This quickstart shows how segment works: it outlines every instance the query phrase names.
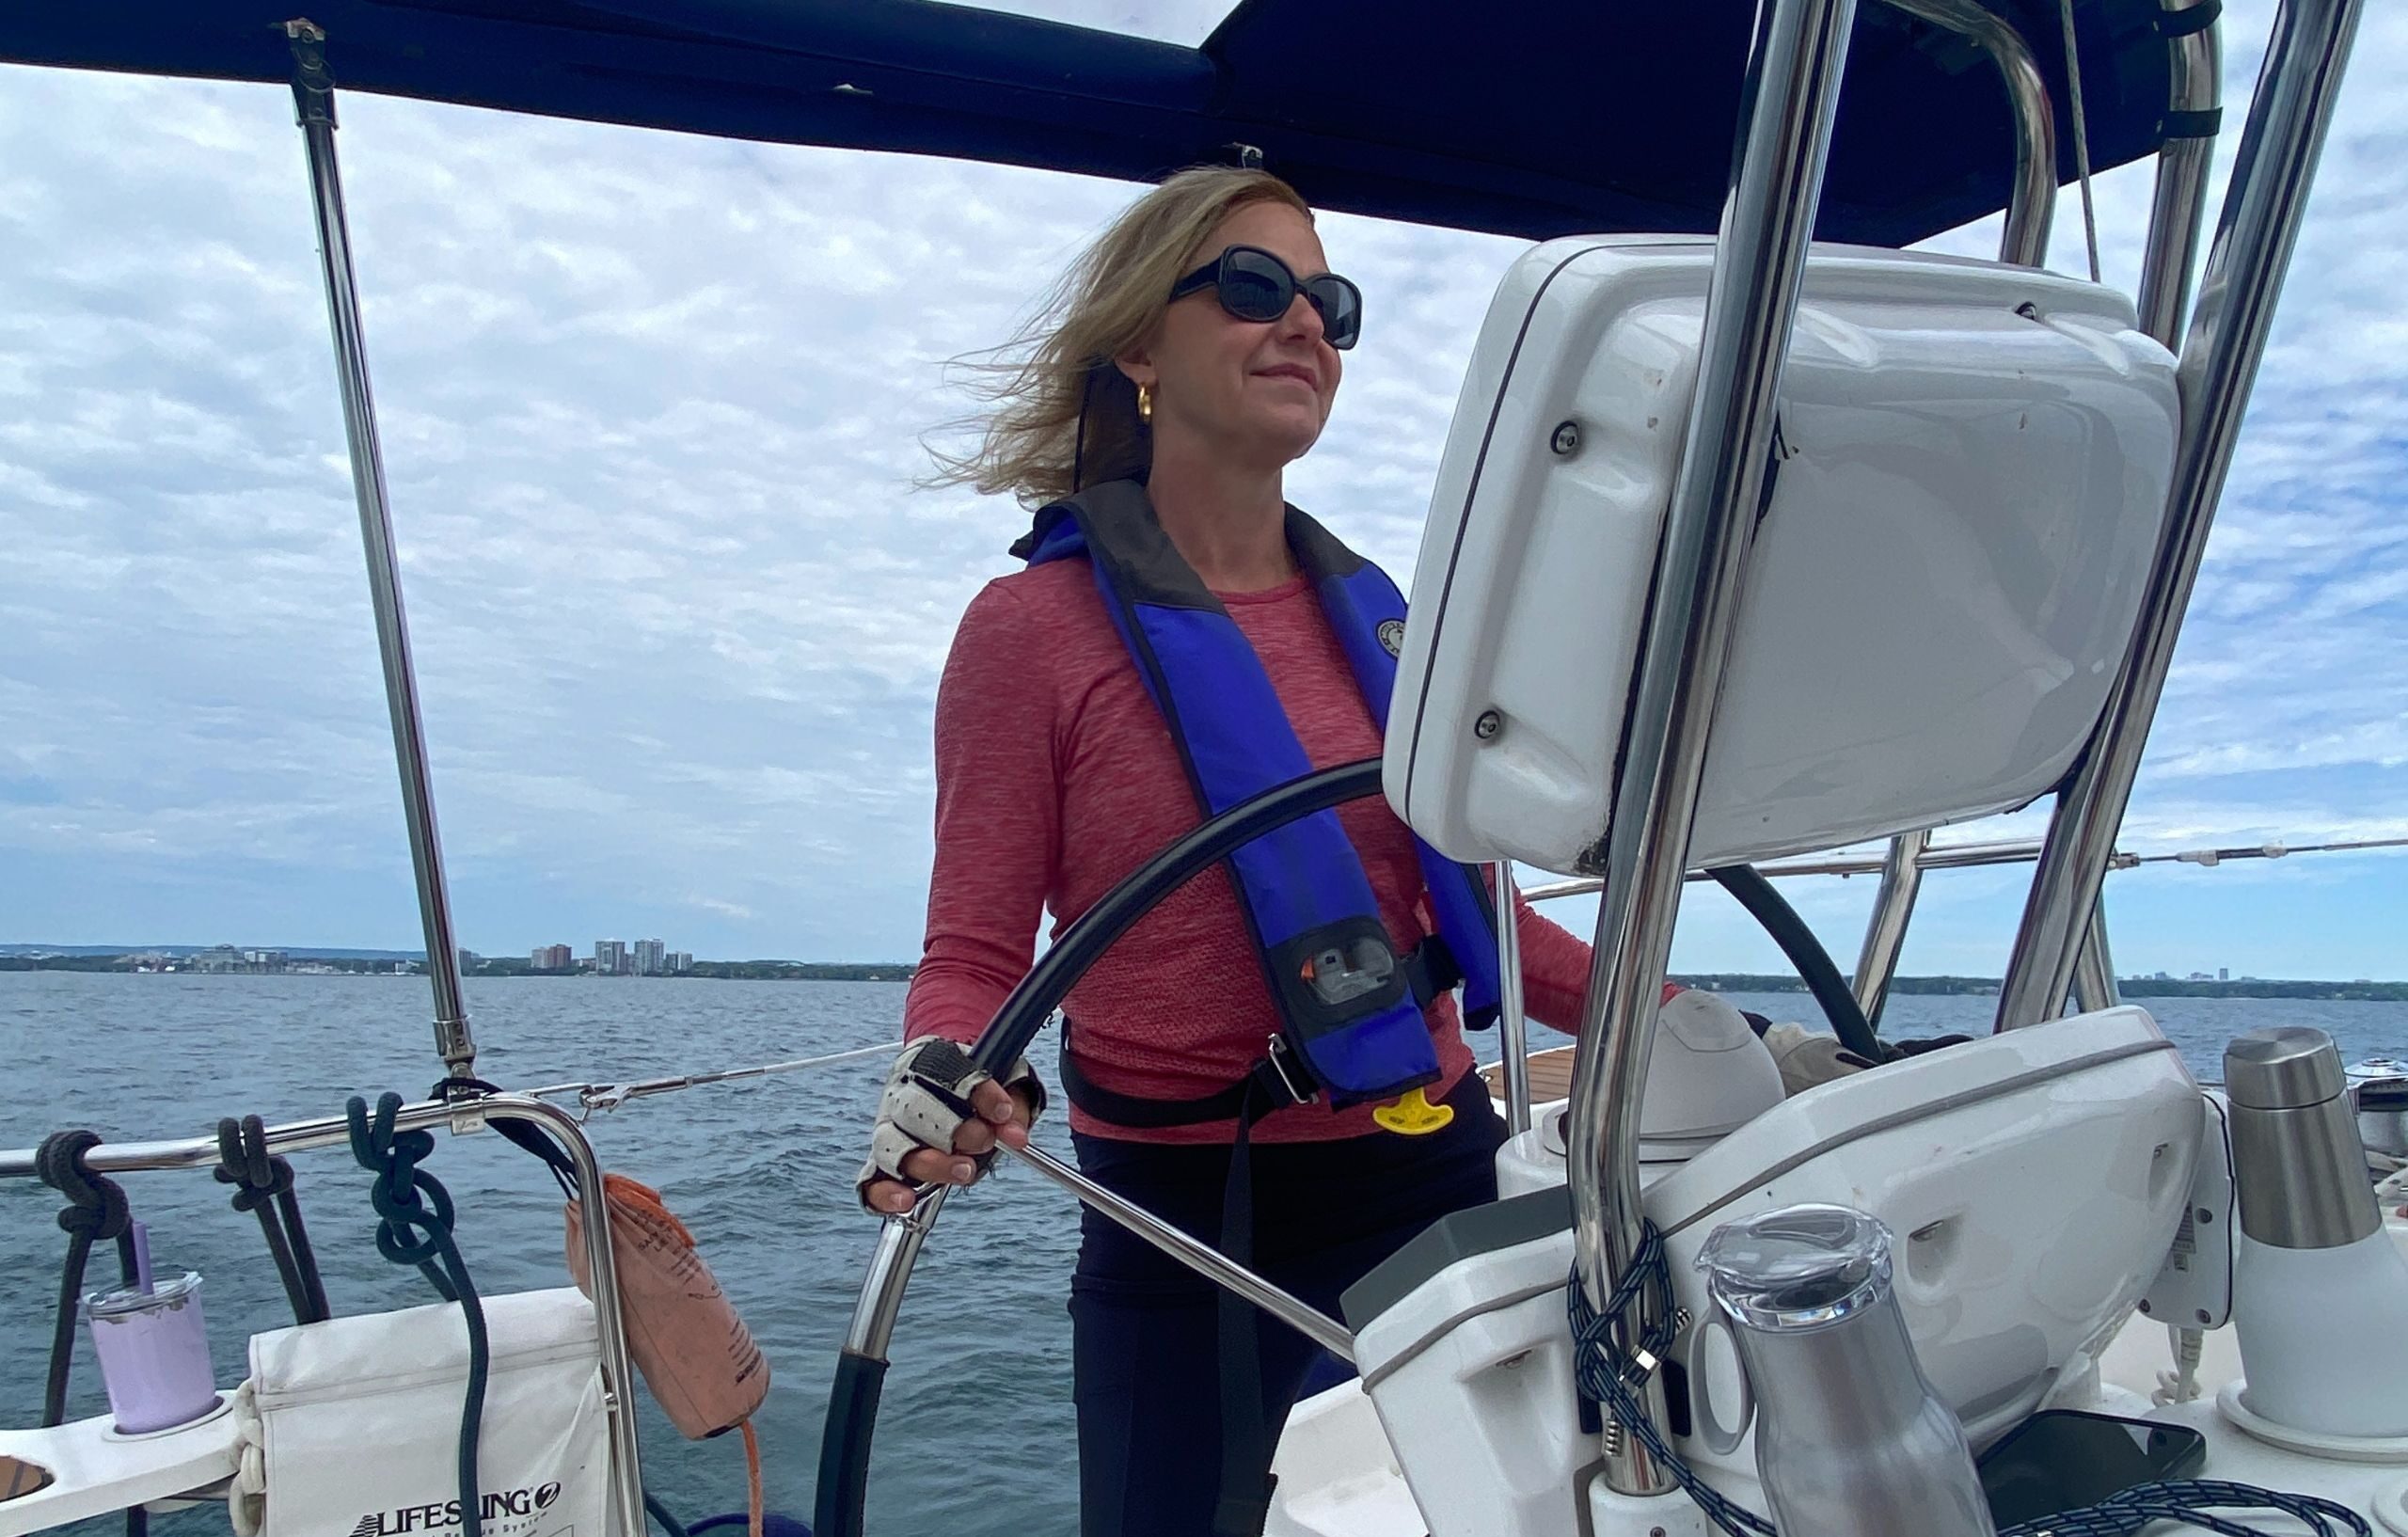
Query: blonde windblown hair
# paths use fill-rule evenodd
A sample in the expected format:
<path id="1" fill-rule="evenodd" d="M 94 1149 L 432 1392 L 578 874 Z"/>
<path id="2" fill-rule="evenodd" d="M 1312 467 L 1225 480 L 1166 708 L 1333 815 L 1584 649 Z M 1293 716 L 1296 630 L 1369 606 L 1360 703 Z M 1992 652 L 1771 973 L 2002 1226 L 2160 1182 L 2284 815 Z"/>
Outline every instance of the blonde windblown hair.
<path id="1" fill-rule="evenodd" d="M 941 468 L 928 484 L 970 484 L 985 495 L 1010 494 L 1032 511 L 1088 484 L 1138 472 L 1150 461 L 1150 444 L 1137 413 L 1134 387 L 1112 360 L 1151 334 L 1191 254 L 1233 211 L 1255 202 L 1280 202 L 1311 218 L 1310 209 L 1285 182 L 1259 170 L 1205 166 L 1179 172 L 1139 198 L 1064 274 L 1017 337 L 966 365 L 982 376 L 973 387 L 992 407 L 971 424 L 984 429 L 975 451 L 959 456 L 931 450 Z"/>

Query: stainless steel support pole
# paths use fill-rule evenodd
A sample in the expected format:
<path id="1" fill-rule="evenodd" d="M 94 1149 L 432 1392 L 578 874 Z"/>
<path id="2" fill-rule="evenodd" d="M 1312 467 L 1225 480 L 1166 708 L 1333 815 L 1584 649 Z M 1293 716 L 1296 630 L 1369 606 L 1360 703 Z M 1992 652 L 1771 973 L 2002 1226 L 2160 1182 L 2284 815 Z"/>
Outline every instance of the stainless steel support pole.
<path id="1" fill-rule="evenodd" d="M 1853 979 L 1853 990 L 1866 1021 L 1877 1027 L 1919 891 L 1930 831 L 1922 830 L 1893 837 L 1881 868 L 1881 879 Z"/>
<path id="2" fill-rule="evenodd" d="M 2166 519 L 2135 633 L 2085 760 L 2066 794 L 2045 841 L 2003 990 L 1997 1026 L 2009 1029 L 2055 1017 L 2064 1006 L 2173 655 L 2298 232 L 2360 15 L 2363 0 L 2287 0 L 2279 8 L 2178 372 L 2183 417 Z"/>
<path id="3" fill-rule="evenodd" d="M 848 1353 L 883 1361 L 920 1247 L 943 1206 L 951 1187 L 940 1185 L 926 1192 L 909 1213 L 885 1217 L 843 1346 Z"/>
<path id="4" fill-rule="evenodd" d="M 2111 953 L 2108 946 L 2102 892 L 2079 953 L 2073 990 L 2077 1007 L 2083 1012 L 2092 1012 L 2115 1006 L 2121 1000 L 2114 979 Z"/>
<path id="5" fill-rule="evenodd" d="M 364 348 L 356 288 L 335 145 L 334 85 L 324 55 L 325 32 L 306 20 L 285 24 L 294 62 L 293 95 L 305 140 L 352 467 L 435 1006 L 436 1046 L 450 1074 L 472 1076 L 475 1050 L 463 994 L 396 556 Z M 627 1530 L 642 1532 L 641 1519 Z"/>
<path id="6" fill-rule="evenodd" d="M 1182 1265 L 1232 1292 L 1352 1365 L 1355 1359 L 1354 1337 L 1343 1325 L 1258 1275 L 1236 1264 L 1220 1252 L 1034 1146 L 1006 1150 L 1074 1196 Z"/>
<path id="7" fill-rule="evenodd" d="M 605 1174 L 577 1118 L 562 1106 L 515 1096 L 493 1096 L 477 1101 L 479 1109 L 488 1117 L 531 1121 L 546 1128 L 567 1148 L 575 1165 L 592 1298 L 595 1308 L 612 1450 L 612 1488 L 622 1534 L 647 1531 L 639 1439 L 636 1388 L 626 1339 L 624 1310 L 618 1290 L 611 1226 L 607 1217 Z"/>
<path id="8" fill-rule="evenodd" d="M 2045 78 L 2029 45 L 2019 32 L 1976 0 L 1886 0 L 1890 6 L 1974 42 L 1989 56 L 1999 71 L 2013 107 L 2017 130 L 2015 168 L 2000 261 L 2036 268 L 2046 261 L 2055 205 L 2057 164 L 2053 110 Z"/>
<path id="9" fill-rule="evenodd" d="M 1634 1251 L 1642 1221 L 1637 1158 L 1640 1107 L 1657 1004 L 1682 885 L 1708 732 L 1725 664 L 1745 556 L 1768 470 L 1768 452 L 1855 8 L 1854 0 L 1768 0 L 1759 8 L 1743 98 L 1741 151 L 1722 217 L 1703 321 L 1698 381 L 1657 563 L 1655 590 L 1601 869 L 1605 884 L 1568 1130 L 1577 1276 L 1593 1305 L 1601 1305 Z M 1661 1493 L 1672 1483 L 1634 1434 L 1611 1436 L 1603 1474 L 1611 1489 L 1633 1496 Z M 1649 1379 L 1641 1408 L 1660 1422 L 1664 1407 L 1660 1379 Z"/>
<path id="10" fill-rule="evenodd" d="M 2179 336 L 2189 297 L 2192 270 L 2201 232 L 2214 139 L 2203 135 L 2169 139 L 2159 151 L 2154 197 L 2137 302 L 2140 329 L 2171 349 Z M 2170 40 L 2169 109 L 2179 114 L 2204 114 L 2220 109 L 2222 58 L 2218 23 L 2205 28 Z M 2168 0 L 2164 12 L 2169 19 L 2184 17 L 2210 0 Z"/>
<path id="11" fill-rule="evenodd" d="M 572 1159 L 580 1204 L 590 1219 L 582 1223 L 612 1448 L 612 1493 L 621 1533 L 642 1534 L 645 1529 L 635 1391 L 617 1279 L 610 1222 L 589 1217 L 604 1210 L 604 1171 L 578 1118 L 563 1107 L 516 1093 L 478 1098 L 474 1107 L 483 1117 L 531 1122 L 551 1134 Z M 219 1141 L 214 1135 L 173 1141 L 102 1144 L 88 1150 L 85 1164 L 95 1172 L 110 1175 L 158 1170 L 214 1168 L 220 1162 Z M 279 1155 L 349 1144 L 349 1127 L 344 1117 L 317 1117 L 265 1129 L 266 1151 Z M 425 1130 L 451 1122 L 457 1107 L 440 1100 L 404 1104 L 395 1121 L 401 1131 Z M 31 1149 L 0 1153 L 0 1180 L 36 1177 Z"/>
<path id="12" fill-rule="evenodd" d="M 1999 261 L 2011 264 L 2037 268 L 2046 262 L 2056 198 L 2056 152 L 2053 110 L 2046 81 L 2031 49 L 2020 33 L 1985 7 L 1971 0 L 1886 0 L 1889 5 L 1976 42 L 1992 58 L 2009 96 L 2017 130 L 2015 176 L 2004 218 Z M 1928 829 L 1893 836 L 1882 867 L 1882 879 L 1853 979 L 1854 991 L 1866 1020 L 1877 1027 L 1919 894 L 1922 854 L 1929 840 Z"/>
<path id="13" fill-rule="evenodd" d="M 1502 1055 L 1500 1065 L 1506 1098 L 1509 1133 L 1517 1135 L 1531 1127 L 1531 1101 L 1526 1013 L 1518 942 L 1516 889 L 1510 859 L 1493 864 L 1496 892 L 1499 988 L 1499 1028 Z"/>

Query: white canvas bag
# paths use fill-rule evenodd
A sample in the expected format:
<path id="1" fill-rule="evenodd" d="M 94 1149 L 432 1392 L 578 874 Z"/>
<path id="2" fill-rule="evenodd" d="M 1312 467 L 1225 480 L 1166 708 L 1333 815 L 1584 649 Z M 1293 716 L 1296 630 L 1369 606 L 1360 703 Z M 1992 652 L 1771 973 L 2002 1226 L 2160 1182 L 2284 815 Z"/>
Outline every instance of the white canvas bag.
<path id="1" fill-rule="evenodd" d="M 249 1348 L 251 1375 L 236 1403 L 246 1421 L 243 1466 L 230 1499 L 237 1530 L 261 1537 L 444 1537 L 460 1531 L 457 1450 L 468 1364 L 467 1326 L 459 1306 L 440 1303 L 389 1313 L 337 1319 L 254 1336 Z M 578 1291 L 562 1289 L 483 1298 L 491 1355 L 477 1472 L 483 1537 L 621 1537 L 610 1514 L 609 1445 L 594 1312 Z"/>

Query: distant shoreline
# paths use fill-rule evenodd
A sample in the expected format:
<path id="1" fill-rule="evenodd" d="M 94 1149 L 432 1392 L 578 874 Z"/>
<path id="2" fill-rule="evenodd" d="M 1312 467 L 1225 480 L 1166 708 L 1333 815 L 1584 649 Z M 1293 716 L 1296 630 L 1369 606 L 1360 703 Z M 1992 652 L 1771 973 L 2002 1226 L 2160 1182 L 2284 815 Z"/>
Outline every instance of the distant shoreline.
<path id="1" fill-rule="evenodd" d="M 2117 992 L 2126 1000 L 2172 997 L 2408 1003 L 2408 981 L 2280 979 L 2253 978 L 2224 980 L 2136 977 L 2116 979 Z M 1806 985 L 1795 976 L 1749 974 L 1676 974 L 1673 979 L 1691 986 L 1730 992 L 1807 992 Z M 1998 995 L 2001 979 L 1946 975 L 1912 976 L 1895 976 L 1889 990 L 1893 995 Z"/>
<path id="2" fill-rule="evenodd" d="M 2175 997 L 2408 1003 L 2408 981 L 2281 979 L 2254 978 L 2224 980 L 2133 977 L 2117 981 L 2119 993 L 2126 999 Z M 796 962 L 778 960 L 695 961 L 680 977 L 777 981 L 849 981 L 909 982 L 917 968 L 911 963 Z M 212 974 L 206 969 L 182 965 L 190 957 L 150 951 L 103 954 L 0 954 L 0 973 L 44 971 L 130 974 L 175 967 L 170 974 Z M 422 959 L 415 954 L 336 954 L 293 950 L 281 971 L 235 970 L 230 974 L 380 975 L 422 974 Z M 1795 974 L 1711 973 L 1673 974 L 1680 983 L 1724 992 L 1804 993 L 1808 989 Z M 2002 986 L 1997 978 L 1901 975 L 1891 986 L 1893 995 L 1995 995 Z M 463 969 L 467 976 L 615 981 L 580 971 L 538 971 L 520 958 L 474 958 Z"/>
<path id="3" fill-rule="evenodd" d="M 424 965 L 420 953 L 271 951 L 272 963 L 228 959 L 211 952 L 161 949 L 124 952 L 0 954 L 0 972 L 55 971 L 98 974 L 338 975 L 423 974 Z M 693 977 L 720 979 L 838 981 L 909 981 L 916 969 L 912 963 L 798 962 L 779 960 L 695 961 L 684 972 L 657 974 L 663 979 Z M 618 980 L 584 970 L 540 970 L 524 958 L 470 957 L 463 961 L 463 976 Z"/>

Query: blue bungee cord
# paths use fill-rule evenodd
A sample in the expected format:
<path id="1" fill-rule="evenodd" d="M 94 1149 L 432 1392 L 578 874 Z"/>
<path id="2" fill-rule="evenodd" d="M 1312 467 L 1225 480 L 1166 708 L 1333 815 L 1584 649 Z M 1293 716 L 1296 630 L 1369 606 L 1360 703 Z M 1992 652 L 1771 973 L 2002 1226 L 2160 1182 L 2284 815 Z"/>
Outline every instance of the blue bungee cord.
<path id="1" fill-rule="evenodd" d="M 1671 1348 L 1678 1325 L 1662 1237 L 1652 1223 L 1644 1223 L 1637 1250 L 1603 1308 L 1591 1309 L 1576 1270 L 1566 1290 L 1579 1390 L 1638 1439 L 1716 1526 L 1731 1537 L 1779 1537 L 1773 1524 L 1714 1489 L 1676 1453 L 1639 1403 L 1638 1390 Z M 2287 1514 L 2304 1523 L 2315 1537 L 2371 1537 L 2371 1528 L 2355 1512 L 2329 1499 L 2221 1481 L 2193 1480 L 2154 1482 L 2129 1488 L 2088 1508 L 2058 1513 L 2001 1530 L 1998 1537 L 2129 1537 L 2155 1520 L 2180 1522 L 2226 1537 L 2270 1537 L 2261 1529 L 2210 1513 L 2216 1511 L 2266 1510 Z M 1626 1316 L 1645 1292 L 1654 1323 L 1639 1339 L 1639 1349 L 1625 1354 L 1613 1340 L 1614 1322 Z"/>
<path id="2" fill-rule="evenodd" d="M 452 1236 L 455 1209 L 442 1182 L 417 1165 L 435 1150 L 435 1138 L 425 1130 L 395 1131 L 403 1098 L 390 1090 L 380 1096 L 372 1119 L 364 1097 L 353 1096 L 346 1105 L 351 1149 L 358 1163 L 377 1176 L 371 1192 L 372 1206 L 381 1219 L 376 1237 L 378 1251 L 393 1263 L 416 1266 L 447 1302 L 460 1305 L 467 1330 L 469 1363 L 458 1446 L 458 1466 L 462 1537 L 483 1537 L 476 1464 L 490 1361 L 486 1325 L 482 1305 Z"/>

